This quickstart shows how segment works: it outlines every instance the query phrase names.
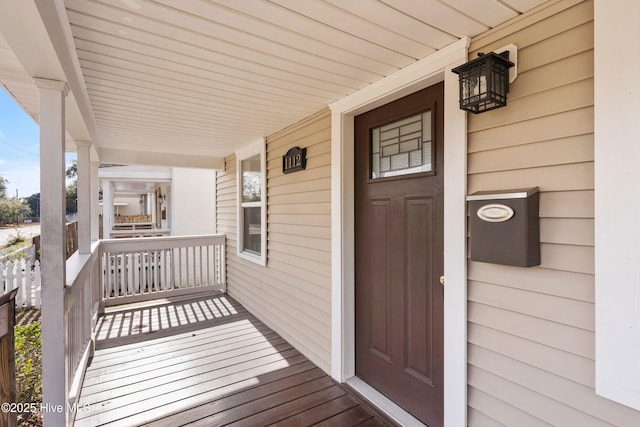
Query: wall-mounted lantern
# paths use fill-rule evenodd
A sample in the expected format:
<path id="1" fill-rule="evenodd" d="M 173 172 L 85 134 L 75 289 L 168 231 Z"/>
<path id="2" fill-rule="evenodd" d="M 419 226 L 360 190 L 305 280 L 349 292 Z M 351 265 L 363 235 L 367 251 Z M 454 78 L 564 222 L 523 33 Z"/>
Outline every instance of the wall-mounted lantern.
<path id="1" fill-rule="evenodd" d="M 509 69 L 515 65 L 509 59 L 509 51 L 507 50 L 499 54 L 492 52 L 485 54 L 479 53 L 477 58 L 455 68 L 451 71 L 459 75 L 459 99 L 460 109 L 469 111 L 476 114 L 505 106 L 507 102 L 507 94 L 510 80 Z"/>

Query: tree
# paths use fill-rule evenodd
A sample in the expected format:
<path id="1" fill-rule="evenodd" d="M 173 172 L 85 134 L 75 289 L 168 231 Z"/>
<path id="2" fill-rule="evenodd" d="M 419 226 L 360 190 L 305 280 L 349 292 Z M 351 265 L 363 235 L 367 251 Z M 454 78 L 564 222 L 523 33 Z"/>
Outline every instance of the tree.
<path id="1" fill-rule="evenodd" d="M 35 193 L 25 199 L 27 204 L 30 208 L 32 213 L 35 217 L 39 217 L 40 215 L 40 193 Z"/>
<path id="2" fill-rule="evenodd" d="M 19 200 L 13 199 L 8 199 L 0 199 L 0 223 L 4 224 L 13 223 L 18 223 L 20 219 L 31 214 L 31 210 L 29 206 L 24 202 Z"/>
<path id="3" fill-rule="evenodd" d="M 6 199 L 7 197 L 7 184 L 10 182 L 1 176 L 0 177 L 0 199 Z"/>
<path id="4" fill-rule="evenodd" d="M 66 170 L 66 175 L 67 179 L 72 181 L 66 188 L 66 214 L 72 214 L 77 213 L 77 160 L 73 160 Z"/>
<path id="5" fill-rule="evenodd" d="M 73 160 L 66 170 L 66 177 L 71 180 L 74 180 L 74 182 L 77 182 L 77 160 Z"/>
<path id="6" fill-rule="evenodd" d="M 66 214 L 72 214 L 77 213 L 77 183 L 67 185 L 66 190 Z"/>

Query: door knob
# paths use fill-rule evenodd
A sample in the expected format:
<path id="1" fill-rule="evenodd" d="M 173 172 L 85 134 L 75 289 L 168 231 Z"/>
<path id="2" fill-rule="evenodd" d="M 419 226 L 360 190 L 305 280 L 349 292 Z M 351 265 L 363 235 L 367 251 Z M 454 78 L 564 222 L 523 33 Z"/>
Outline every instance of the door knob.
<path id="1" fill-rule="evenodd" d="M 441 285 L 443 285 L 443 287 L 445 283 L 445 279 L 444 275 L 441 275 L 439 280 Z"/>

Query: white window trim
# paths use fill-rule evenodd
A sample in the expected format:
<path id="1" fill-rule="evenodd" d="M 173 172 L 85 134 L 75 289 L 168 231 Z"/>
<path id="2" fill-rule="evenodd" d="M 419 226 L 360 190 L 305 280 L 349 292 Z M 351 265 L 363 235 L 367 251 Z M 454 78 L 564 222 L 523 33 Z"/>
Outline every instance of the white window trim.
<path id="1" fill-rule="evenodd" d="M 266 228 L 267 224 L 267 200 L 266 169 L 266 140 L 263 138 L 235 152 L 236 160 L 236 182 L 237 186 L 236 190 L 237 228 L 237 255 L 242 258 L 260 265 L 265 266 L 267 259 L 267 232 Z M 242 201 L 242 187 L 241 164 L 242 161 L 257 154 L 260 154 L 261 182 L 261 201 L 252 203 L 261 207 L 261 254 L 258 255 L 245 251 L 243 247 L 244 235 Z"/>
<path id="2" fill-rule="evenodd" d="M 640 411 L 640 312 L 639 273 L 640 253 L 638 211 L 640 207 L 640 176 L 638 169 L 640 123 L 637 118 L 640 89 L 636 71 L 640 68 L 640 53 L 638 49 L 615 49 L 623 40 L 639 40 L 640 32 L 637 23 L 640 16 L 640 4 L 635 0 L 620 0 L 615 2 L 596 0 L 594 4 L 594 80 L 595 236 L 595 387 L 596 394 Z"/>
<path id="3" fill-rule="evenodd" d="M 466 62 L 470 38 L 464 38 L 425 58 L 357 92 L 330 105 L 332 113 L 332 169 L 331 174 L 332 184 L 331 202 L 332 214 L 332 340 L 331 376 L 338 381 L 356 384 L 355 375 L 355 299 L 354 278 L 355 274 L 354 213 L 354 153 L 354 117 L 360 114 L 426 87 L 444 81 L 445 86 L 444 149 L 445 153 L 444 238 L 444 272 L 446 279 L 444 306 L 444 360 L 444 426 L 451 427 L 466 425 L 467 395 L 467 281 L 466 220 L 467 138 L 466 113 L 458 108 L 458 77 L 451 72 L 451 68 Z M 393 418 L 397 408 L 388 408 L 379 403 L 379 408 Z M 366 394 L 366 390 L 357 389 Z"/>

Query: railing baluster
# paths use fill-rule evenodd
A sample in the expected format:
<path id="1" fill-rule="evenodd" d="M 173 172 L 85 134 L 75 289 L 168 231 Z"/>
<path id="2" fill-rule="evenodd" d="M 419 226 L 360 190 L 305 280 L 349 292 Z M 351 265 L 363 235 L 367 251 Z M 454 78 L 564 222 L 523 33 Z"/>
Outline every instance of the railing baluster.
<path id="1" fill-rule="evenodd" d="M 117 273 L 119 289 L 119 295 L 123 297 L 127 295 L 127 291 L 125 278 L 124 263 L 124 253 L 120 252 L 121 253 L 117 253 L 116 257 L 118 261 L 118 266 Z"/>
<path id="2" fill-rule="evenodd" d="M 206 282 L 204 277 L 205 265 L 206 262 L 204 258 L 205 254 L 204 251 L 204 247 L 205 246 L 201 245 L 198 247 L 199 253 L 199 285 L 202 286 L 206 286 Z"/>
<path id="3" fill-rule="evenodd" d="M 151 251 L 147 249 L 146 254 L 145 260 L 146 266 L 146 284 L 145 289 L 147 294 L 151 293 L 152 289 L 153 277 L 152 260 L 151 255 Z"/>
<path id="4" fill-rule="evenodd" d="M 191 263 L 193 267 L 192 275 L 193 273 L 192 279 L 193 287 L 196 287 L 197 281 L 196 271 L 197 271 L 196 265 L 197 261 L 196 254 L 196 246 L 191 246 L 192 254 L 192 263 Z"/>
<path id="5" fill-rule="evenodd" d="M 178 270 L 179 268 L 178 275 L 178 285 L 181 289 L 183 283 L 182 272 L 182 248 L 178 248 Z"/>
<path id="6" fill-rule="evenodd" d="M 168 290 L 167 285 L 167 274 L 168 268 L 167 257 L 167 253 L 166 249 L 161 251 L 162 255 L 162 273 L 161 288 L 164 292 L 164 290 Z"/>
<path id="7" fill-rule="evenodd" d="M 133 275 L 132 264 L 132 252 L 125 252 L 124 256 L 123 254 L 126 273 L 127 291 L 127 295 L 133 295 L 134 293 Z"/>
<path id="8" fill-rule="evenodd" d="M 120 239 L 102 241 L 101 245 L 104 256 L 102 263 L 102 277 L 103 287 L 112 290 L 101 295 L 106 301 L 125 300 L 135 296 L 134 302 L 146 298 L 153 298 L 156 293 L 176 292 L 181 293 L 195 292 L 203 288 L 219 289 L 224 287 L 223 254 L 225 250 L 224 236 L 218 235 L 209 236 L 154 238 Z"/>
<path id="9" fill-rule="evenodd" d="M 138 295 L 141 291 L 140 280 L 141 267 L 140 262 L 140 257 L 139 253 L 134 253 L 133 255 L 132 253 L 133 261 L 133 272 L 132 272 L 134 279 L 134 293 Z"/>
<path id="10" fill-rule="evenodd" d="M 35 289 L 35 300 L 34 305 L 35 303 L 36 308 L 41 309 L 41 277 L 40 262 L 36 261 L 34 265 L 33 276 L 33 281 Z"/>

